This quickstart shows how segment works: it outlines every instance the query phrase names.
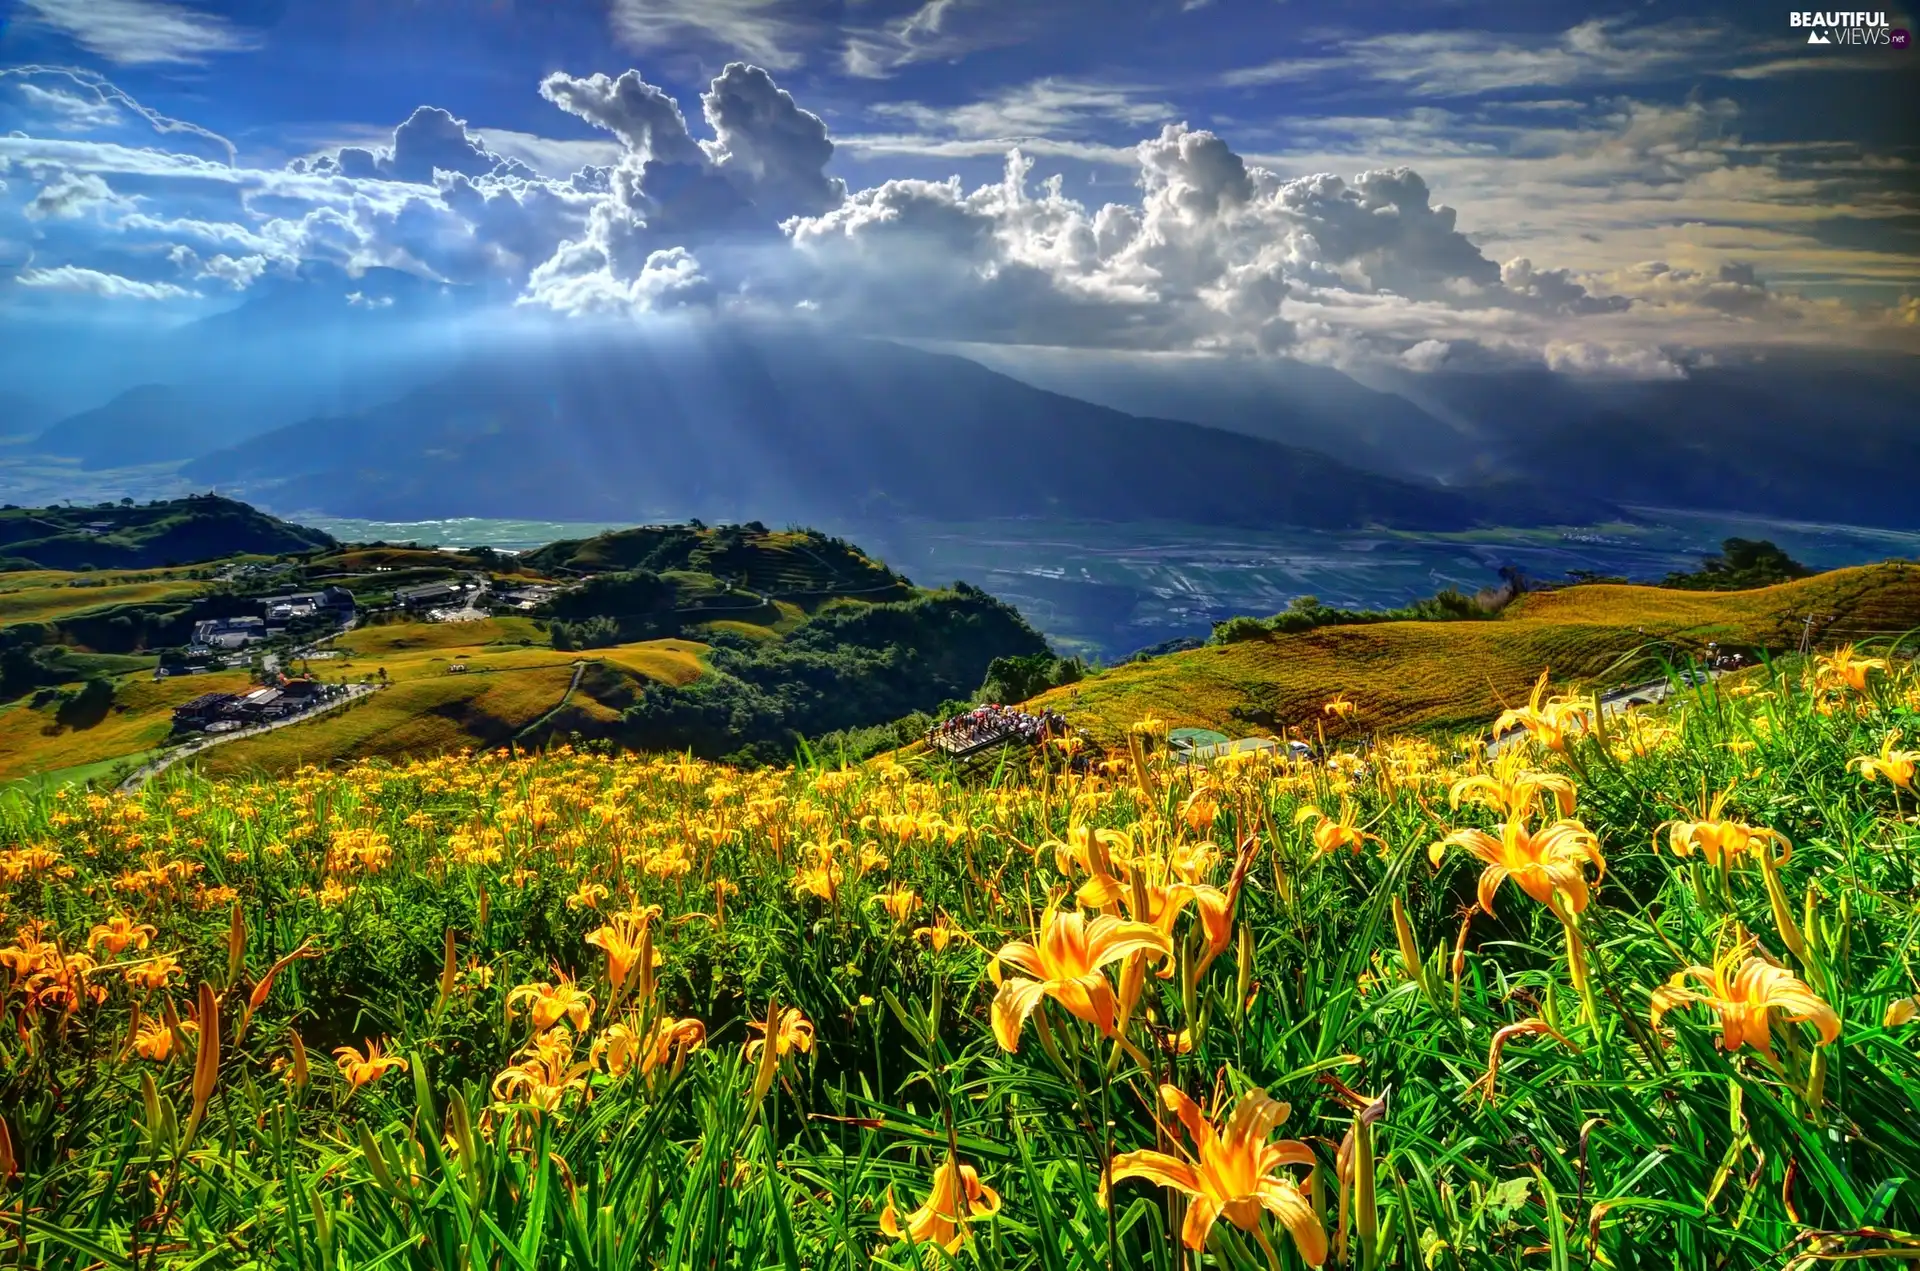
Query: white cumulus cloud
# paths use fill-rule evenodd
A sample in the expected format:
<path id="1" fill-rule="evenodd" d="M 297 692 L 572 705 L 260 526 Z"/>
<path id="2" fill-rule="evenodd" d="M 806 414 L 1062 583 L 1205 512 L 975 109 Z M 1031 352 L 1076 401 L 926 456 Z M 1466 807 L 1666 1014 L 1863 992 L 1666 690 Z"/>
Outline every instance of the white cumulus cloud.
<path id="1" fill-rule="evenodd" d="M 247 50 L 258 42 L 252 35 L 218 15 L 163 0 L 20 0 L 20 7 L 31 19 L 65 34 L 88 51 L 116 64 L 131 65 L 201 62 L 210 55 Z"/>
<path id="2" fill-rule="evenodd" d="M 24 287 L 90 294 L 109 299 L 167 300 L 198 297 L 197 292 L 166 283 L 141 281 L 114 274 L 72 265 L 29 269 L 17 275 L 14 281 Z"/>

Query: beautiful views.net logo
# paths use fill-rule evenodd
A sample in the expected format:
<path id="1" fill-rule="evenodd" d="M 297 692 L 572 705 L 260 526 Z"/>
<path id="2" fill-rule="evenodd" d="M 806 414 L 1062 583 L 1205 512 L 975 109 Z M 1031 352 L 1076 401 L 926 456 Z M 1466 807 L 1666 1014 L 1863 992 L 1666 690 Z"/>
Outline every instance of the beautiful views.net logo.
<path id="1" fill-rule="evenodd" d="M 1910 34 L 1904 29 L 1891 28 L 1884 12 L 1809 11 L 1793 11 L 1789 16 L 1791 27 L 1809 29 L 1807 43 L 1811 45 L 1877 45 L 1905 49 L 1910 45 Z"/>

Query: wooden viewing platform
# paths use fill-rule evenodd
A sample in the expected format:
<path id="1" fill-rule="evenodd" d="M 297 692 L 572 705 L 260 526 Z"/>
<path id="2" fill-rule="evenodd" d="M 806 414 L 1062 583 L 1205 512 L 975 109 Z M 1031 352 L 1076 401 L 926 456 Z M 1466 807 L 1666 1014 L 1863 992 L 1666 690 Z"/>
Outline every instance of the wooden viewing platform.
<path id="1" fill-rule="evenodd" d="M 997 725 L 984 731 L 966 735 L 949 734 L 936 731 L 928 736 L 929 745 L 952 759 L 964 760 L 1010 742 L 1027 743 L 1027 739 L 1015 725 L 1007 723 Z"/>

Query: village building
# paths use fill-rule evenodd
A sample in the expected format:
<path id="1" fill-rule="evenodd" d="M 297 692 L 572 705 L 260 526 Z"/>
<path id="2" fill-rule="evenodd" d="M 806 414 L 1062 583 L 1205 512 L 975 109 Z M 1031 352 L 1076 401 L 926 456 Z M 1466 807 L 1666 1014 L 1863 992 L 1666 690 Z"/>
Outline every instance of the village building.
<path id="1" fill-rule="evenodd" d="M 446 607 L 463 603 L 467 594 L 468 584 L 450 581 L 397 589 L 394 593 L 394 601 L 405 609 L 416 610 Z"/>
<path id="2" fill-rule="evenodd" d="M 174 730 L 179 731 L 196 731 L 205 730 L 226 717 L 228 708 L 239 700 L 231 693 L 215 692 L 201 695 L 175 708 L 172 716 Z"/>

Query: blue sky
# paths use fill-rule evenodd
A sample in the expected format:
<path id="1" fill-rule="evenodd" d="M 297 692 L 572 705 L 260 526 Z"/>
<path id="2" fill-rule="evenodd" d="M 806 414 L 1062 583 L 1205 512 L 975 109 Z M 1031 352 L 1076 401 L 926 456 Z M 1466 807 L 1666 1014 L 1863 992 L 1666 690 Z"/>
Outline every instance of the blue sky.
<path id="1" fill-rule="evenodd" d="M 695 309 L 813 313 L 852 329 L 938 340 L 1068 344 L 1163 353 L 1228 350 L 1419 370 L 1516 359 L 1579 374 L 1679 375 L 1690 361 L 1783 344 L 1920 350 L 1920 55 L 1883 44 L 1808 46 L 1785 6 L 1230 0 L 389 0 L 0 0 L 0 313 L 165 322 L 225 305 L 308 262 L 397 268 L 565 314 Z M 1892 10 L 1866 36 L 1914 25 L 1910 11 Z"/>

